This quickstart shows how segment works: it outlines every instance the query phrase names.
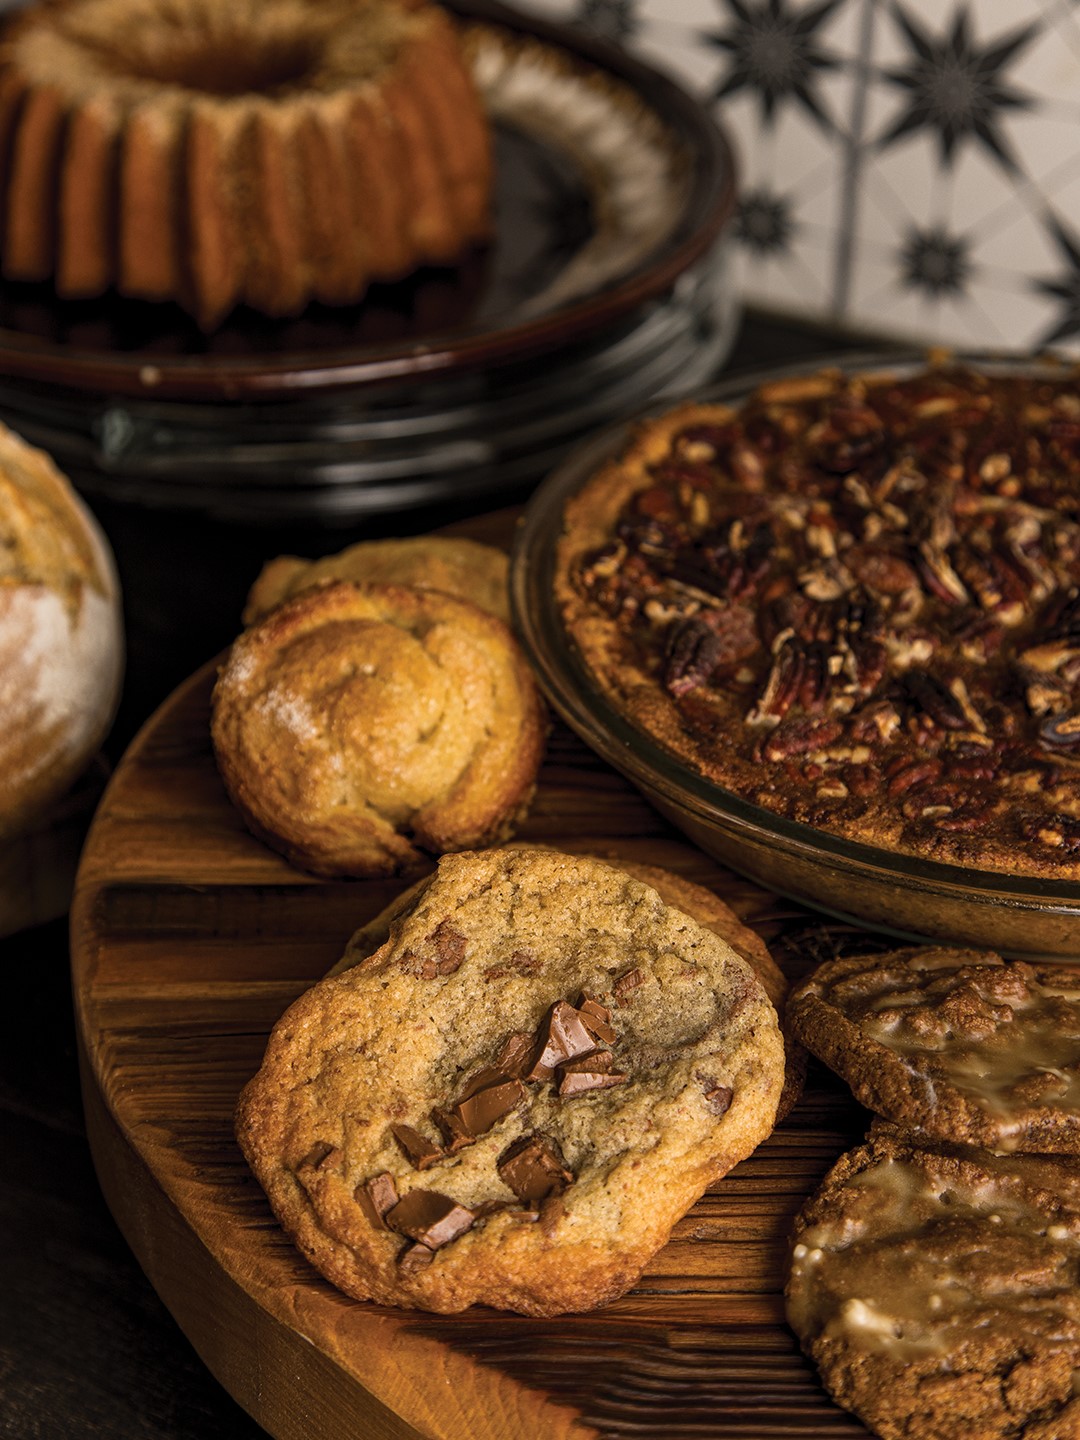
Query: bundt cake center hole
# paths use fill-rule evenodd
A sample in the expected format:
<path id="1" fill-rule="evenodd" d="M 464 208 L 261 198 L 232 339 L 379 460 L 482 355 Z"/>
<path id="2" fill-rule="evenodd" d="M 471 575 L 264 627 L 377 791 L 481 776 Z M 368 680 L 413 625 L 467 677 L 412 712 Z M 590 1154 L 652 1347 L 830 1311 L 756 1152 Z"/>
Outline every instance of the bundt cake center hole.
<path id="1" fill-rule="evenodd" d="M 310 45 L 300 36 L 273 43 L 253 47 L 249 36 L 237 37 L 235 44 L 228 44 L 219 36 L 201 43 L 159 54 L 124 57 L 129 61 L 129 72 L 139 78 L 183 87 L 219 97 L 229 97 L 250 94 L 273 94 L 302 87 L 309 78 L 315 65 L 315 56 Z"/>

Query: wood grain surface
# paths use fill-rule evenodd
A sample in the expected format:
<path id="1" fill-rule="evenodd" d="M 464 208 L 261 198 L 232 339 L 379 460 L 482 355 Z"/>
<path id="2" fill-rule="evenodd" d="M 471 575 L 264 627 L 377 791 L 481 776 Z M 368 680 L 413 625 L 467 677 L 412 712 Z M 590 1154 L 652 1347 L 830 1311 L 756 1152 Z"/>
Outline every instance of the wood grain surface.
<path id="1" fill-rule="evenodd" d="M 0 939 L 66 915 L 69 907 L 80 854 L 95 808 L 102 796 L 109 770 L 103 756 L 98 754 L 68 792 L 52 802 L 20 833 L 0 838 Z"/>
<path id="2" fill-rule="evenodd" d="M 213 1372 L 266 1429 L 278 1437 L 422 1435 L 457 1440 L 569 1440 L 587 1436 L 762 1440 L 866 1434 L 828 1400 L 784 1323 L 781 1296 L 785 1240 L 792 1216 L 840 1151 L 861 1138 L 867 1119 L 838 1083 L 812 1064 L 803 1099 L 771 1139 L 696 1204 L 629 1296 L 594 1314 L 541 1322 L 478 1309 L 446 1318 L 357 1304 L 325 1283 L 284 1239 L 235 1145 L 230 1121 L 238 1090 L 259 1065 L 268 1030 L 287 1004 L 334 963 L 351 931 L 380 910 L 399 888 L 396 882 L 322 882 L 298 872 L 248 834 L 221 789 L 207 738 L 211 664 L 180 689 L 147 726 L 121 763 L 95 820 L 80 870 L 73 913 L 73 968 L 91 1146 L 109 1206 L 156 1288 Z M 630 786 L 557 725 L 523 838 L 659 864 L 712 888 L 765 937 L 786 973 L 794 977 L 816 960 L 869 939 L 776 899 L 721 869 L 677 837 Z"/>

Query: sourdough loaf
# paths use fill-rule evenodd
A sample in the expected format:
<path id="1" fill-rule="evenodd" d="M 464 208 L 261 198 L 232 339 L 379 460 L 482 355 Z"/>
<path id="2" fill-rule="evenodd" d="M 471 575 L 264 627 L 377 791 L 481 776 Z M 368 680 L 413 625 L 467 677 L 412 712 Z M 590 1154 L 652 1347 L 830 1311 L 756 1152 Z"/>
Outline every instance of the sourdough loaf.
<path id="1" fill-rule="evenodd" d="M 118 585 L 109 547 L 91 516 L 47 455 L 27 445 L 6 427 L 0 426 L 0 835 L 16 834 L 71 785 L 105 737 L 117 702 L 122 671 L 123 642 Z"/>

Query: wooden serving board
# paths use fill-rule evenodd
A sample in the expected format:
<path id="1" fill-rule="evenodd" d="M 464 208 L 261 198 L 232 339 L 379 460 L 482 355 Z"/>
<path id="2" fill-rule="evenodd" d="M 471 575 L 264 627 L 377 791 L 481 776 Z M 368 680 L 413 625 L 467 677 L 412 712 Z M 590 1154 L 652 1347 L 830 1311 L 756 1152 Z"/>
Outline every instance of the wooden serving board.
<path id="1" fill-rule="evenodd" d="M 395 882 L 323 882 L 298 872 L 246 832 L 218 780 L 207 735 L 212 664 L 186 683 L 151 720 L 118 768 L 94 822 L 81 865 L 72 916 L 73 964 L 90 1141 L 105 1196 L 143 1268 L 211 1370 L 270 1433 L 282 1440 L 420 1435 L 450 1440 L 579 1440 L 589 1437 L 761 1440 L 866 1436 L 864 1428 L 830 1402 L 784 1323 L 781 1293 L 786 1238 L 792 1216 L 839 1153 L 862 1138 L 867 1118 L 838 1083 L 812 1063 L 804 1098 L 772 1137 L 693 1208 L 631 1294 L 594 1314 L 538 1321 L 480 1309 L 447 1318 L 355 1303 L 323 1281 L 282 1236 L 234 1141 L 230 1121 L 238 1091 L 259 1064 L 268 1032 L 283 1008 L 337 960 L 351 931 L 379 911 L 400 888 Z M 727 872 L 677 837 L 629 785 L 557 725 L 523 838 L 665 866 L 713 889 L 764 936 L 790 977 L 852 942 L 855 932 L 777 899 Z"/>

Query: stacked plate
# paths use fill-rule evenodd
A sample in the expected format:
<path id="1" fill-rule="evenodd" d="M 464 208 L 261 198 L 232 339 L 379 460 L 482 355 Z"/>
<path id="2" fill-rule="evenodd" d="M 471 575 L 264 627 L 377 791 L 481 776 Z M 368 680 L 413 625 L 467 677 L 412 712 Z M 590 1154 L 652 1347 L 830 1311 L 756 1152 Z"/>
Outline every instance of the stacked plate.
<path id="1" fill-rule="evenodd" d="M 727 142 L 697 103 L 651 69 L 571 31 L 473 0 L 461 12 L 477 77 L 494 120 L 498 174 L 494 241 L 453 270 L 427 270 L 398 285 L 377 287 L 348 311 L 313 307 L 296 321 L 278 322 L 240 311 L 214 336 L 202 336 L 178 310 L 107 297 L 95 302 L 58 302 L 42 287 L 0 286 L 0 418 L 48 450 L 84 490 L 112 498 L 268 523 L 293 519 L 346 524 L 366 514 L 420 508 L 455 500 L 517 500 L 585 435 L 657 398 L 670 400 L 710 379 L 732 342 L 736 312 L 726 265 L 725 223 L 734 205 L 734 172 Z"/>

